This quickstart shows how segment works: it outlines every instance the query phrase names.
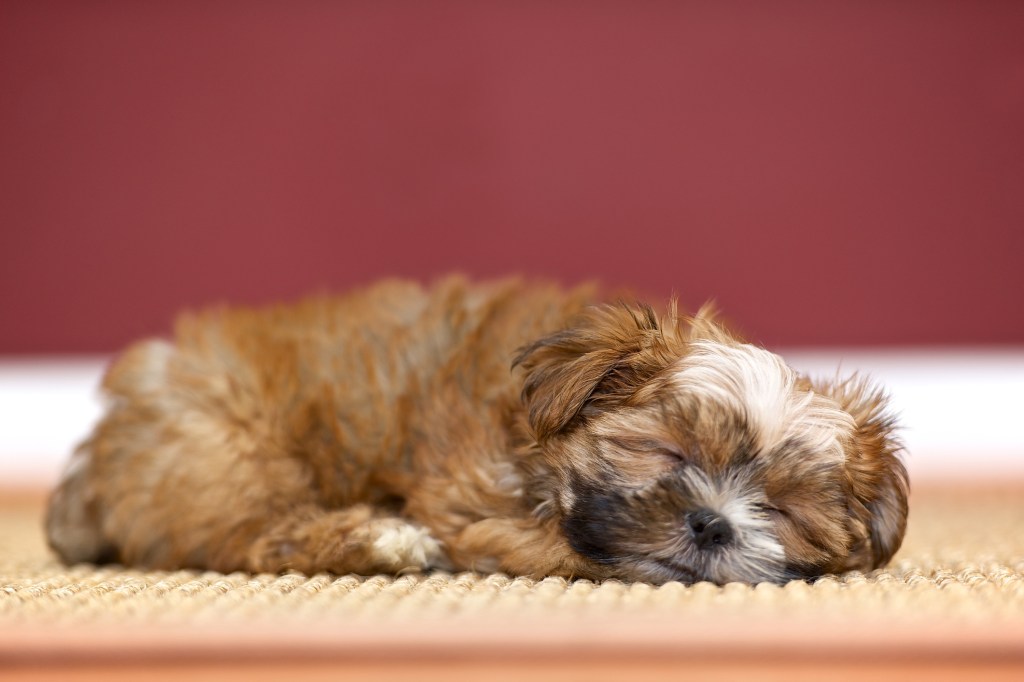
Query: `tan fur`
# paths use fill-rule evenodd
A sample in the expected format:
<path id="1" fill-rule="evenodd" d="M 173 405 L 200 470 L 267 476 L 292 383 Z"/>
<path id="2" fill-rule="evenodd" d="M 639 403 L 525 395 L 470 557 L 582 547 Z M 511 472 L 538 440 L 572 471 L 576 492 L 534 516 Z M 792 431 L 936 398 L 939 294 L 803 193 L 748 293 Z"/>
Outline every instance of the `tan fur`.
<path id="1" fill-rule="evenodd" d="M 749 349 L 703 311 L 694 318 L 681 318 L 672 304 L 663 319 L 642 305 L 591 306 L 594 291 L 511 281 L 476 284 L 452 277 L 428 289 L 391 280 L 341 298 L 319 298 L 277 308 L 214 310 L 181 318 L 172 343 L 147 340 L 128 349 L 111 368 L 102 384 L 108 403 L 105 417 L 77 452 L 50 503 L 47 525 L 51 544 L 67 562 L 111 560 L 153 568 L 195 567 L 219 570 L 387 573 L 434 568 L 639 580 L 768 580 L 882 565 L 899 546 L 906 519 L 906 481 L 882 395 L 858 380 L 817 385 L 800 376 L 792 390 L 795 397 L 814 395 L 826 415 L 835 414 L 846 465 L 836 465 L 797 443 L 752 453 L 751 429 L 745 409 L 678 390 L 677 380 L 698 340 L 716 349 Z M 737 549 L 696 551 L 686 521 L 698 503 L 734 515 Z"/>

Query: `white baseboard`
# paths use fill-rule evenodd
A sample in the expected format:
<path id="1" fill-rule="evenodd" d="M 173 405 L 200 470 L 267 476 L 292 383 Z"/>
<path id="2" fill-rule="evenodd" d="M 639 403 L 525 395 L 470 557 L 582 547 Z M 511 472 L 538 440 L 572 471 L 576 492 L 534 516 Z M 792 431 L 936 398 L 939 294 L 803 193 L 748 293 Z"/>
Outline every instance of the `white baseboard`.
<path id="1" fill-rule="evenodd" d="M 794 367 L 818 377 L 857 371 L 867 372 L 890 390 L 896 410 L 901 414 L 912 480 L 986 480 L 1024 477 L 1024 348 L 1009 350 L 820 350 L 798 349 L 783 353 Z M 39 487 L 52 485 L 76 442 L 84 437 L 102 411 L 96 389 L 108 358 L 101 356 L 27 359 L 0 358 L 0 487 Z"/>
<path id="2" fill-rule="evenodd" d="M 56 481 L 61 468 L 77 442 L 85 437 L 101 413 L 98 385 L 108 359 L 104 356 L 34 359 L 0 359 L 0 487 L 47 487 Z"/>

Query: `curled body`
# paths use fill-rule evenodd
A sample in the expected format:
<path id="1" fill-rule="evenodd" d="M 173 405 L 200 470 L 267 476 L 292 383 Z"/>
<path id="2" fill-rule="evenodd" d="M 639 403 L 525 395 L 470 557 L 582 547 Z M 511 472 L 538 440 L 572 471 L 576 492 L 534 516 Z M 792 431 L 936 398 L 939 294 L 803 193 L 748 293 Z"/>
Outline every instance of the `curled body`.
<path id="1" fill-rule="evenodd" d="M 75 453 L 50 501 L 46 523 L 50 544 L 65 562 L 113 562 L 158 569 L 201 568 L 221 571 L 379 573 L 439 569 L 651 581 L 775 582 L 883 565 L 900 546 L 907 517 L 907 479 L 885 394 L 860 377 L 815 382 L 791 370 L 779 356 L 739 339 L 704 312 L 684 317 L 671 304 L 660 314 L 642 303 L 600 302 L 590 286 L 572 290 L 518 280 L 476 283 L 453 277 L 428 287 L 390 280 L 350 294 L 261 309 L 220 309 L 182 316 L 171 340 L 144 340 L 121 353 L 104 378 L 105 415 Z"/>

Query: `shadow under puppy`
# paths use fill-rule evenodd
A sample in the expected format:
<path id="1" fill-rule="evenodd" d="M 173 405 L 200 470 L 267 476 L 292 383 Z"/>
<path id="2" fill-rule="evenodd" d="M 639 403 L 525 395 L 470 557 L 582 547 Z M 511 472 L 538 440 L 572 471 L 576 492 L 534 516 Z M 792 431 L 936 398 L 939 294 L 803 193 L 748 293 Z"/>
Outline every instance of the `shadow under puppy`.
<path id="1" fill-rule="evenodd" d="M 51 545 L 66 562 L 114 562 L 159 569 L 387 573 L 434 568 L 648 581 L 776 581 L 884 565 L 899 547 L 906 526 L 908 484 L 884 394 L 858 377 L 817 384 L 791 370 L 777 355 L 737 339 L 704 312 L 684 318 L 672 306 L 660 319 L 647 305 L 593 304 L 592 291 L 513 281 L 472 284 L 454 277 L 428 288 L 390 280 L 344 297 L 311 299 L 292 306 L 208 311 L 179 319 L 173 343 L 150 339 L 127 349 L 105 376 L 106 414 L 74 455 L 48 506 L 47 529 Z"/>

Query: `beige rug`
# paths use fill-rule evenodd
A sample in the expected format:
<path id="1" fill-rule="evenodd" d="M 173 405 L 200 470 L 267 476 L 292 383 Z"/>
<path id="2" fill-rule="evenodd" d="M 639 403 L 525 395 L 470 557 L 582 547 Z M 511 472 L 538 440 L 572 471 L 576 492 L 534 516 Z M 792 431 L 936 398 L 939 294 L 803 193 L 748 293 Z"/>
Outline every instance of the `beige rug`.
<path id="1" fill-rule="evenodd" d="M 923 491 L 914 495 L 908 533 L 902 549 L 888 569 L 828 577 L 811 584 L 795 582 L 785 586 L 735 584 L 719 587 L 704 583 L 690 586 L 673 583 L 659 587 L 613 582 L 514 579 L 501 575 L 443 574 L 384 577 L 221 574 L 197 572 L 144 572 L 116 567 L 64 566 L 55 561 L 44 546 L 38 503 L 0 505 L 0 625 L 13 626 L 36 623 L 193 623 L 213 618 L 280 623 L 282 619 L 349 619 L 365 616 L 394 620 L 474 617 L 483 615 L 605 614 L 615 612 L 659 613 L 688 619 L 708 613 L 769 616 L 777 614 L 852 618 L 884 616 L 988 622 L 1024 620 L 1024 489 L 993 491 Z"/>
<path id="2" fill-rule="evenodd" d="M 40 500 L 0 505 L 0 663 L 65 655 L 72 661 L 107 645 L 122 653 L 134 646 L 174 643 L 175 652 L 215 650 L 218 641 L 248 639 L 247 651 L 321 652 L 325 645 L 358 657 L 385 643 L 388 657 L 404 642 L 406 653 L 446 647 L 461 654 L 517 645 L 524 651 L 556 653 L 566 646 L 607 652 L 612 649 L 705 655 L 710 651 L 767 648 L 770 652 L 867 651 L 873 656 L 944 655 L 1020 665 L 1024 660 L 1024 488 L 1004 487 L 1000 489 L 922 490 L 913 495 L 908 537 L 891 567 L 868 574 L 855 573 L 780 586 L 650 584 L 516 579 L 501 575 L 442 574 L 385 577 L 219 574 L 204 572 L 144 572 L 116 567 L 62 566 L 47 552 L 42 535 Z"/>

